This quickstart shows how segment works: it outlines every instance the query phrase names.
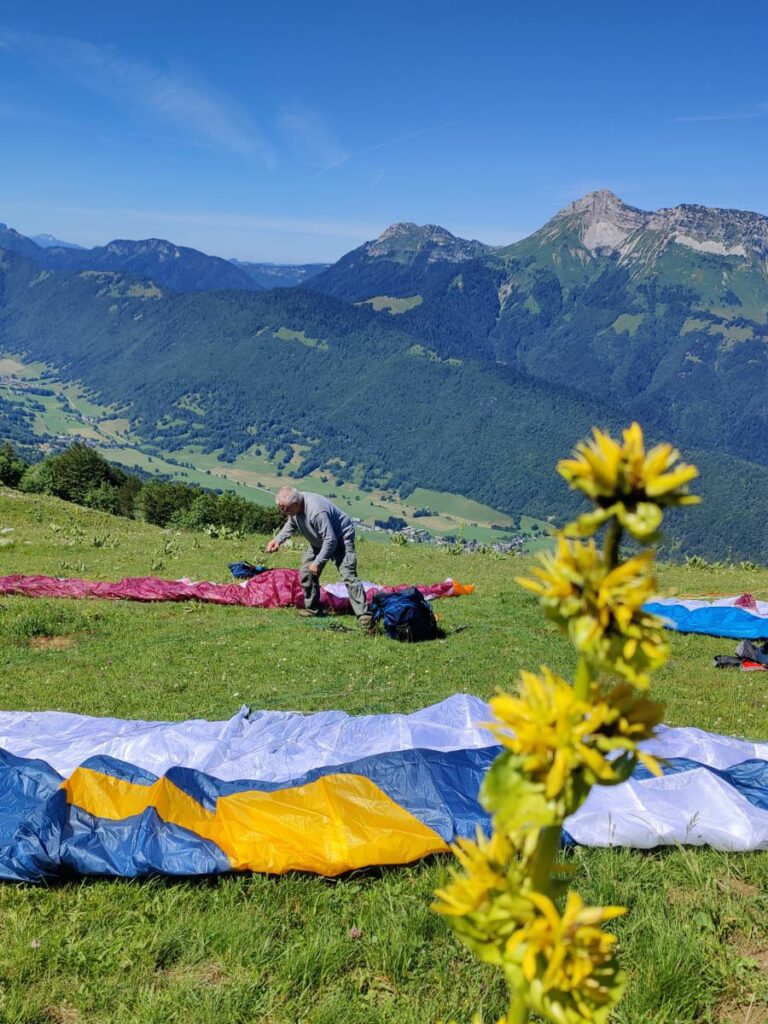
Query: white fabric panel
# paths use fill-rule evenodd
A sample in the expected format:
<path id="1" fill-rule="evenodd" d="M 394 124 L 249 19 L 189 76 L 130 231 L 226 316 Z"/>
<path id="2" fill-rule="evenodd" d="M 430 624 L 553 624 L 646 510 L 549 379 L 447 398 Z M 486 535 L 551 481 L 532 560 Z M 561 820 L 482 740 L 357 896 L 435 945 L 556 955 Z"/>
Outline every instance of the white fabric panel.
<path id="1" fill-rule="evenodd" d="M 460 694 L 412 714 L 352 716 L 338 710 L 305 715 L 293 712 L 259 711 L 249 717 L 245 706 L 229 721 L 144 722 L 90 717 L 58 712 L 0 712 L 0 747 L 18 756 L 44 760 L 64 777 L 89 757 L 104 755 L 129 763 L 159 776 L 173 766 L 192 767 L 226 781 L 245 779 L 264 781 L 289 781 L 313 768 L 344 763 L 370 755 L 420 747 L 438 750 L 466 749 L 494 745 L 493 735 L 478 726 L 490 719 L 489 706 L 476 697 Z"/>
<path id="2" fill-rule="evenodd" d="M 336 581 L 327 584 L 323 582 L 323 589 L 340 599 L 348 598 L 348 593 L 346 584 L 342 582 Z M 383 589 L 383 586 L 367 581 L 361 581 L 366 592 L 373 590 L 377 592 Z"/>
<path id="3" fill-rule="evenodd" d="M 655 738 L 642 744 L 642 749 L 660 758 L 687 758 L 718 769 L 724 769 L 744 761 L 753 759 L 768 760 L 768 743 L 755 743 L 713 733 L 690 727 L 667 727 L 662 725 L 657 728 Z"/>
<path id="4" fill-rule="evenodd" d="M 598 847 L 627 847 L 648 849 L 661 845 L 708 845 L 718 850 L 741 851 L 768 849 L 768 812 L 750 804 L 734 787 L 702 768 L 669 776 L 638 781 L 631 780 L 616 787 L 594 787 L 584 805 L 565 822 L 565 827 L 579 844 Z"/>

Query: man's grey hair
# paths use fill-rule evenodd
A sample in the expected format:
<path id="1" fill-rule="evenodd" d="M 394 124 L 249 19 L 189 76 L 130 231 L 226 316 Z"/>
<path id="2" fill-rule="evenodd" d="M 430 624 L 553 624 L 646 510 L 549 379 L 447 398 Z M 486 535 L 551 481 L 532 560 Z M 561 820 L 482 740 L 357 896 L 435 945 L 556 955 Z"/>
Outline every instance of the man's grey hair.
<path id="1" fill-rule="evenodd" d="M 276 505 L 281 508 L 286 508 L 292 506 L 301 501 L 301 492 L 294 487 L 286 486 L 278 490 L 276 497 Z"/>

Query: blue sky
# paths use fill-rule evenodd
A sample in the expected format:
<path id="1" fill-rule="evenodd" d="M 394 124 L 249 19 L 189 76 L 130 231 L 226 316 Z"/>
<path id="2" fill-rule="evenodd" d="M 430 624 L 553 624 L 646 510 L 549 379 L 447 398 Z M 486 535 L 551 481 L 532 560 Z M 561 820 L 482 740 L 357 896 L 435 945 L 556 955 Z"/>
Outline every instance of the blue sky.
<path id="1" fill-rule="evenodd" d="M 333 260 L 398 220 L 438 223 L 463 236 L 503 244 L 532 232 L 567 202 L 595 188 L 610 188 L 628 203 L 647 209 L 687 202 L 768 212 L 768 86 L 765 75 L 768 16 L 763 0 L 697 3 L 518 2 L 427 0 L 277 2 L 229 0 L 221 3 L 137 0 L 124 4 L 26 1 L 0 4 L 0 218 L 26 234 L 46 232 L 91 246 L 116 238 L 162 237 L 226 257 L 293 262 Z"/>

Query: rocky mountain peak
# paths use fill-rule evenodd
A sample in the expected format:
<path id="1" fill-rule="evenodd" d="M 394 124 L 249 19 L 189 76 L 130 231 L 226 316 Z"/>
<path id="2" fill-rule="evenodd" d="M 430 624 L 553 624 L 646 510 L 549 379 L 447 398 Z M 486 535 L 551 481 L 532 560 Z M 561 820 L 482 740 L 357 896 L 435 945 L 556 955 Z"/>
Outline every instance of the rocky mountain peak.
<path id="1" fill-rule="evenodd" d="M 488 248 L 481 243 L 459 238 L 441 226 L 432 224 L 420 225 L 410 222 L 401 222 L 390 225 L 375 241 L 367 243 L 364 248 L 368 256 L 410 260 L 418 254 L 426 252 L 429 262 L 443 261 L 458 262 L 473 258 Z"/>
<path id="2" fill-rule="evenodd" d="M 63 241 L 53 235 L 48 233 L 31 236 L 31 240 L 36 244 L 42 248 L 67 248 L 79 250 L 84 250 L 85 247 L 76 243 Z"/>
<path id="3" fill-rule="evenodd" d="M 593 191 L 574 201 L 561 211 L 562 215 L 580 214 L 590 216 L 600 216 L 608 214 L 613 214 L 627 207 L 617 195 L 607 189 Z"/>
<path id="4" fill-rule="evenodd" d="M 166 240 L 155 238 L 148 238 L 150 239 L 137 240 L 116 239 L 112 241 L 105 247 L 107 251 L 121 254 L 135 252 L 169 252 L 177 248 L 174 244 Z"/>
<path id="5" fill-rule="evenodd" d="M 768 217 L 744 211 L 720 209 L 688 204 L 648 212 L 628 205 L 609 190 L 599 190 L 588 194 L 569 204 L 541 229 L 540 235 L 546 240 L 566 229 L 576 233 L 584 247 L 594 254 L 600 251 L 617 252 L 621 259 L 647 258 L 647 247 L 644 243 L 652 232 L 655 240 L 651 250 L 657 255 L 673 242 L 709 254 L 747 258 L 754 254 L 761 258 L 768 254 Z"/>
<path id="6" fill-rule="evenodd" d="M 438 244 L 456 240 L 455 236 L 445 229 L 437 225 L 418 225 L 412 222 L 398 222 L 387 227 L 373 244 L 397 240 L 401 241 L 408 240 L 417 240 L 425 242 L 434 242 Z"/>
<path id="7" fill-rule="evenodd" d="M 18 240 L 31 241 L 28 238 L 20 233 L 15 229 L 10 227 L 4 223 L 0 223 L 0 233 L 6 234 L 14 239 Z"/>
<path id="8" fill-rule="evenodd" d="M 411 234 L 413 232 L 418 230 L 418 226 L 414 223 L 410 222 L 398 222 L 390 225 L 386 228 L 376 240 L 378 242 L 383 242 L 392 238 L 396 238 Z"/>

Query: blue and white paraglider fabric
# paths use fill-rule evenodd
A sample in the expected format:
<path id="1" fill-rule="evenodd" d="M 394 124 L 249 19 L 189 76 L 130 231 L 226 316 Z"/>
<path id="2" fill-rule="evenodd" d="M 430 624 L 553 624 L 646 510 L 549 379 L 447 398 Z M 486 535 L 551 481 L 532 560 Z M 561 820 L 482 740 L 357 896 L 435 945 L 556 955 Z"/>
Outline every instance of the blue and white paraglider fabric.
<path id="1" fill-rule="evenodd" d="M 645 610 L 661 617 L 666 628 L 682 632 L 752 640 L 768 638 L 768 602 L 756 600 L 750 593 L 711 600 L 685 599 L 669 597 L 657 597 L 643 606 Z"/>
<path id="2" fill-rule="evenodd" d="M 411 715 L 350 716 L 337 710 L 309 714 L 241 710 L 228 721 L 142 722 L 51 712 L 0 712 L 0 879 L 32 881 L 76 875 L 136 877 L 154 874 L 186 876 L 235 871 L 283 872 L 301 870 L 332 876 L 373 865 L 402 864 L 445 850 L 459 837 L 471 837 L 491 824 L 478 799 L 483 777 L 500 748 L 484 726 L 492 716 L 488 705 L 473 696 L 458 695 Z M 671 844 L 709 845 L 722 850 L 768 849 L 768 744 L 755 744 L 694 729 L 662 727 L 646 748 L 666 761 L 661 779 L 641 770 L 619 787 L 595 787 L 583 807 L 565 823 L 568 839 L 583 845 L 648 848 Z"/>

